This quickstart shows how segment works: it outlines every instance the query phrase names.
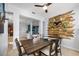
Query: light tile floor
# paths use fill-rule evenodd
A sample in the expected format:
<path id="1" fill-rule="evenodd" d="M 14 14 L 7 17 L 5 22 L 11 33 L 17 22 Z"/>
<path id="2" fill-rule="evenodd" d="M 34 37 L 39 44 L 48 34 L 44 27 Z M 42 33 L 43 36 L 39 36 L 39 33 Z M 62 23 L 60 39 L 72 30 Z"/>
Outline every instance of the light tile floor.
<path id="1" fill-rule="evenodd" d="M 63 47 L 62 50 L 62 56 L 79 56 L 79 51 L 76 51 L 66 48 Z M 17 49 L 12 49 L 14 50 L 8 50 L 7 52 L 7 56 L 18 56 L 18 53 Z"/>

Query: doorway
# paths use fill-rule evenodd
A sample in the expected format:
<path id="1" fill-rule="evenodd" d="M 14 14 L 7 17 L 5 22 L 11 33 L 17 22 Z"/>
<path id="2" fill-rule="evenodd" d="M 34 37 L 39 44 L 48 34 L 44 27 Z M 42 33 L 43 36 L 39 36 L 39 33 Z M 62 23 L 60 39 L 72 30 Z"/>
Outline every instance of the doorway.
<path id="1" fill-rule="evenodd" d="M 8 23 L 8 50 L 12 50 L 13 48 L 13 23 Z"/>
<path id="2" fill-rule="evenodd" d="M 31 39 L 33 35 L 37 35 L 39 33 L 40 34 L 39 30 L 40 26 L 39 28 L 39 22 L 41 21 L 31 18 L 20 15 L 20 23 L 19 27 L 20 25 L 19 30 L 19 34 L 20 36 L 18 37 L 28 37 L 26 38 Z"/>
<path id="3" fill-rule="evenodd" d="M 13 13 L 9 12 L 11 13 L 6 13 L 6 18 L 8 21 L 8 51 L 12 50 L 13 48 Z"/>

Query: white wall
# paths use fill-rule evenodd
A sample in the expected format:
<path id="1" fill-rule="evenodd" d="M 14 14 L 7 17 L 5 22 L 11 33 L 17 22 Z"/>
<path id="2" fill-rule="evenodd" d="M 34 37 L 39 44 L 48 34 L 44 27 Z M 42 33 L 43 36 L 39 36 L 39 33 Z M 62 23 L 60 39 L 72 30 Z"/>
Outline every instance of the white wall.
<path id="1" fill-rule="evenodd" d="M 2 42 L 3 36 L 2 38 L 3 34 L 0 34 L 0 55 L 3 55 L 2 43 Z"/>
<path id="2" fill-rule="evenodd" d="M 41 36 L 42 38 L 43 36 L 43 32 L 44 34 L 43 29 L 43 21 L 40 21 L 39 24 L 39 33 Z"/>
<path id="3" fill-rule="evenodd" d="M 31 22 L 31 19 L 27 18 L 20 17 L 20 22 L 19 26 L 20 24 L 19 29 L 19 35 L 20 37 L 25 36 L 27 37 L 27 35 L 26 31 L 28 30 L 28 26 Z"/>
<path id="4" fill-rule="evenodd" d="M 79 51 L 79 8 L 77 7 L 75 8 L 74 9 L 75 15 L 73 16 L 75 20 L 73 23 L 74 25 L 74 33 L 75 33 L 73 38 L 69 40 L 65 39 L 67 40 L 63 40 L 62 45 L 62 46 L 75 50 Z"/>
<path id="5" fill-rule="evenodd" d="M 43 22 L 43 36 L 48 36 L 48 19 L 47 16 Z"/>
<path id="6" fill-rule="evenodd" d="M 4 33 L 0 34 L 0 55 L 6 55 L 7 51 L 8 43 L 7 45 L 8 39 L 8 21 L 6 20 L 4 24 Z"/>

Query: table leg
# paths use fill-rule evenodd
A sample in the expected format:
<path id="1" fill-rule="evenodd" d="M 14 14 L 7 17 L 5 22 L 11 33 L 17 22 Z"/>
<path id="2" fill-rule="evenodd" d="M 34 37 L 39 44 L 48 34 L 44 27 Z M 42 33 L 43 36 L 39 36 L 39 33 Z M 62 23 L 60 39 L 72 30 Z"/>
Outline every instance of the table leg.
<path id="1" fill-rule="evenodd" d="M 58 49 L 57 51 L 58 44 L 58 40 L 56 40 L 55 43 L 55 56 L 58 56 Z"/>
<path id="2" fill-rule="evenodd" d="M 51 56 L 52 51 L 52 47 L 53 43 L 50 44 L 50 48 L 49 55 Z"/>
<path id="3" fill-rule="evenodd" d="M 41 56 L 41 51 L 38 51 L 38 55 Z"/>

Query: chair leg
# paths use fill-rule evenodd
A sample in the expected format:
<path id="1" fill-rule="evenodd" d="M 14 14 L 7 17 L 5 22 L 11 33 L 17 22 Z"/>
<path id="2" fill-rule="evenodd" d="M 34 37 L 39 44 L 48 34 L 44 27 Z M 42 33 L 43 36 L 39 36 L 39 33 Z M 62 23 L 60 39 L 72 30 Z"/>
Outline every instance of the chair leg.
<path id="1" fill-rule="evenodd" d="M 53 44 L 50 45 L 49 56 L 51 56 L 52 50 L 52 46 Z"/>
<path id="2" fill-rule="evenodd" d="M 34 56 L 37 56 L 35 55 L 37 54 L 33 53 Z"/>
<path id="3" fill-rule="evenodd" d="M 60 48 L 60 56 L 62 56 L 62 53 Z"/>
<path id="4" fill-rule="evenodd" d="M 61 47 L 61 40 L 60 43 L 60 56 L 62 56 Z"/>
<path id="5" fill-rule="evenodd" d="M 38 51 L 38 55 L 41 56 L 41 51 Z"/>
<path id="6" fill-rule="evenodd" d="M 58 56 L 58 49 L 57 51 L 58 45 L 58 39 L 55 43 L 55 56 Z"/>
<path id="7" fill-rule="evenodd" d="M 22 56 L 21 52 L 20 54 L 19 52 L 19 56 Z"/>

